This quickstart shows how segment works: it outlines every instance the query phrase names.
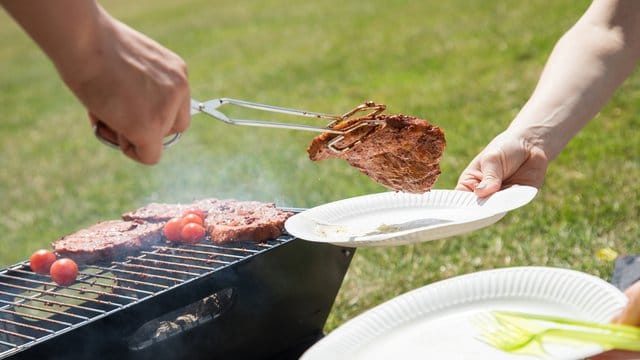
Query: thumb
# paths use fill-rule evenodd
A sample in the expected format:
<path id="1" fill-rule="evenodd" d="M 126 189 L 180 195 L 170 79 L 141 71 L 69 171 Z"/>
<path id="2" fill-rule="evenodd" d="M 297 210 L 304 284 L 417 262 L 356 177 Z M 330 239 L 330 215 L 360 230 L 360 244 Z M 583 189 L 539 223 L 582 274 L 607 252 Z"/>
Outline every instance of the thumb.
<path id="1" fill-rule="evenodd" d="M 486 197 L 500 190 L 504 176 L 504 173 L 501 161 L 499 155 L 495 154 L 488 154 L 481 160 L 480 167 L 482 175 L 481 181 L 474 189 L 475 193 L 480 197 Z"/>

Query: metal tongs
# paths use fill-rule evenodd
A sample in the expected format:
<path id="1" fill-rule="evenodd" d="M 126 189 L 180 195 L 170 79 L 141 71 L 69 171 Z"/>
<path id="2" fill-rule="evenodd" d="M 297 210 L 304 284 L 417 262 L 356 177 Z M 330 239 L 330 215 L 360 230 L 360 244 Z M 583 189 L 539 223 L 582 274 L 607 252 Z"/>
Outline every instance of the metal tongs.
<path id="1" fill-rule="evenodd" d="M 375 117 L 386 109 L 386 105 L 368 101 L 356 107 L 343 115 L 333 115 L 274 106 L 227 98 L 220 98 L 201 102 L 191 99 L 191 115 L 202 113 L 229 124 L 251 126 L 329 133 L 339 135 L 329 141 L 327 145 L 329 149 L 337 153 L 341 153 L 353 147 L 355 143 L 340 148 L 336 145 L 343 140 L 345 135 L 364 126 L 384 126 L 385 122 Z M 233 118 L 221 112 L 218 108 L 226 104 L 230 104 L 242 107 L 271 112 L 308 117 L 333 120 L 325 127 L 321 127 L 299 124 Z M 102 135 L 101 131 L 107 126 L 99 121 L 93 128 L 95 136 L 104 144 L 119 149 L 119 145 L 112 140 Z M 371 112 L 354 120 L 352 124 L 338 130 L 334 129 L 336 125 L 340 124 L 351 118 L 356 113 L 370 111 Z M 176 133 L 166 137 L 163 144 L 165 148 L 171 146 L 181 137 L 182 133 Z"/>

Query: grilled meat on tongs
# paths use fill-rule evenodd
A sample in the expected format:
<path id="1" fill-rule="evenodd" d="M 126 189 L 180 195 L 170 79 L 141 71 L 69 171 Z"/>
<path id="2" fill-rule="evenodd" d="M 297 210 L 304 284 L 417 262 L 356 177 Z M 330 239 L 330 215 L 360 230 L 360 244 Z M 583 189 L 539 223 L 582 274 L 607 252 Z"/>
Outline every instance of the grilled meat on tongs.
<path id="1" fill-rule="evenodd" d="M 444 133 L 440 128 L 431 124 L 426 120 L 401 114 L 393 115 L 380 113 L 385 109 L 384 105 L 368 102 L 355 109 L 363 110 L 374 109 L 375 111 L 363 117 L 351 118 L 335 123 L 331 130 L 346 131 L 343 135 L 326 132 L 314 138 L 307 150 L 311 160 L 317 161 L 332 158 L 341 158 L 377 182 L 392 190 L 414 193 L 422 193 L 430 190 L 441 172 L 439 163 L 446 145 Z"/>

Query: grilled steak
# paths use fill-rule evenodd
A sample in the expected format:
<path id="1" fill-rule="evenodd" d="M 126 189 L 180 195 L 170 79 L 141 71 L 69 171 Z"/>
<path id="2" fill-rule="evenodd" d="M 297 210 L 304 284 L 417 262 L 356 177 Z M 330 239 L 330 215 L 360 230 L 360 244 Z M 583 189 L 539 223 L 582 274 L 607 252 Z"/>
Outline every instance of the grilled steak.
<path id="1" fill-rule="evenodd" d="M 166 222 L 172 218 L 181 216 L 187 207 L 185 205 L 179 204 L 151 203 L 148 205 L 122 215 L 122 219 L 126 221 L 139 220 L 150 222 Z"/>
<path id="2" fill-rule="evenodd" d="M 218 244 L 239 241 L 262 241 L 278 237 L 284 232 L 284 222 L 293 214 L 277 209 L 273 203 L 265 203 L 254 201 L 246 201 L 224 200 L 216 203 L 209 211 L 205 221 L 205 226 L 211 238 L 211 241 Z"/>
<path id="3" fill-rule="evenodd" d="M 377 182 L 392 190 L 414 193 L 422 193 L 430 190 L 441 173 L 439 163 L 446 145 L 444 134 L 440 129 L 427 121 L 410 116 L 402 115 L 384 115 L 376 115 L 374 120 L 380 120 L 384 122 L 384 126 L 363 126 L 343 135 L 344 139 L 333 146 L 339 149 L 350 148 L 343 152 L 338 153 L 328 148 L 328 143 L 338 135 L 329 133 L 324 133 L 314 138 L 307 150 L 311 160 L 316 161 L 332 158 L 341 158 Z M 364 118 L 348 119 L 332 128 L 338 130 L 347 128 Z"/>
<path id="4" fill-rule="evenodd" d="M 284 227 L 284 221 L 293 214 L 276 209 L 274 204 L 253 201 L 223 200 L 210 198 L 196 201 L 190 204 L 167 204 L 153 203 L 123 215 L 123 220 L 133 220 L 163 223 L 173 218 L 182 216 L 183 211 L 190 207 L 202 209 L 206 213 L 205 227 L 213 242 L 218 243 L 223 243 L 235 241 L 263 241 L 269 239 L 276 238 L 282 234 Z"/>
<path id="5" fill-rule="evenodd" d="M 191 207 L 200 208 L 205 214 L 221 200 L 212 198 L 200 200 L 190 204 L 177 204 L 153 203 L 122 215 L 122 219 L 126 221 L 139 220 L 150 222 L 165 222 L 173 218 L 182 216 L 184 211 Z"/>
<path id="6" fill-rule="evenodd" d="M 162 223 L 153 223 L 138 221 L 127 221 L 113 220 L 98 223 L 90 227 L 59 239 L 52 244 L 55 252 L 64 257 L 68 257 L 79 263 L 94 263 L 104 260 L 113 260 L 131 254 L 160 242 L 162 238 Z"/>
<path id="7" fill-rule="evenodd" d="M 278 237 L 283 233 L 285 220 L 293 214 L 281 211 L 272 204 L 253 201 L 221 200 L 211 198 L 197 201 L 190 204 L 167 204 L 153 203 L 123 215 L 123 220 L 104 221 L 59 239 L 52 244 L 55 251 L 61 256 L 71 258 L 77 262 L 88 264 L 121 258 L 163 241 L 163 225 L 171 218 L 180 217 L 187 208 L 195 207 L 206 212 L 205 226 L 214 243 L 224 243 L 236 241 L 262 241 Z"/>

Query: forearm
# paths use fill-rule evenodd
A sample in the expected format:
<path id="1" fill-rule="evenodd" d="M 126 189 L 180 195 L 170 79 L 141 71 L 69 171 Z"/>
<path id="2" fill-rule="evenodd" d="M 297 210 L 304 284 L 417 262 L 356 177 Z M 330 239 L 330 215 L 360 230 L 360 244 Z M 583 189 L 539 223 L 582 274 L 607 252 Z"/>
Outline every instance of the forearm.
<path id="1" fill-rule="evenodd" d="M 548 61 L 532 96 L 511 124 L 508 130 L 526 135 L 526 141 L 543 149 L 549 159 L 553 159 L 586 123 L 596 115 L 612 95 L 616 89 L 633 70 L 640 55 L 640 27 L 634 24 L 640 20 L 636 10 L 640 10 L 636 4 L 619 2 L 617 8 L 594 9 L 601 6 L 608 7 L 615 2 L 606 0 L 610 3 L 595 2 L 575 26 L 564 35 L 556 45 Z"/>
<path id="2" fill-rule="evenodd" d="M 87 69 L 86 59 L 97 51 L 102 24 L 109 16 L 92 0 L 58 0 L 52 1 L 30 0 L 0 0 L 0 3 L 5 9 L 46 54 L 61 72 L 73 68 L 78 71 Z"/>

